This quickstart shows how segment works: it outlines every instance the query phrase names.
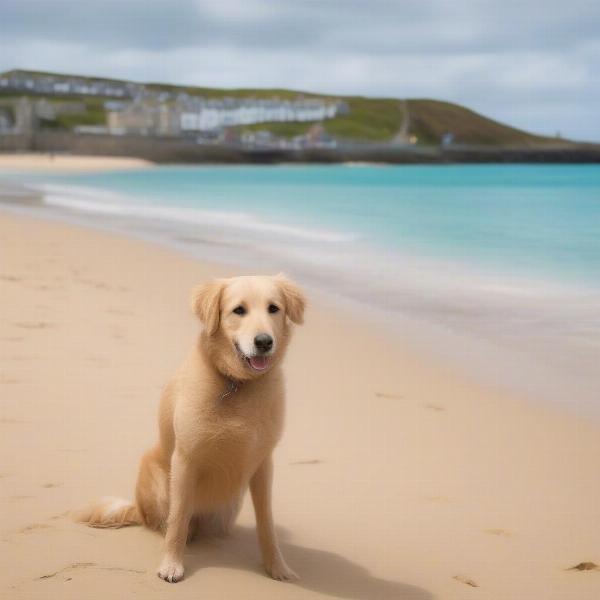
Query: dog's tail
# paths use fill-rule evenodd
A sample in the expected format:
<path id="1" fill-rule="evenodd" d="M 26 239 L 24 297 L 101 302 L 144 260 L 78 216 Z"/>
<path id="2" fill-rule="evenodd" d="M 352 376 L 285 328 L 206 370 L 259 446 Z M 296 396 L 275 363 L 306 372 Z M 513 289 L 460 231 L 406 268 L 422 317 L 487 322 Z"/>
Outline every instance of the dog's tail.
<path id="1" fill-rule="evenodd" d="M 102 528 L 117 528 L 134 525 L 141 525 L 143 520 L 138 508 L 133 502 L 115 497 L 104 497 L 83 509 L 72 514 L 75 521 L 84 523 L 91 527 Z"/>

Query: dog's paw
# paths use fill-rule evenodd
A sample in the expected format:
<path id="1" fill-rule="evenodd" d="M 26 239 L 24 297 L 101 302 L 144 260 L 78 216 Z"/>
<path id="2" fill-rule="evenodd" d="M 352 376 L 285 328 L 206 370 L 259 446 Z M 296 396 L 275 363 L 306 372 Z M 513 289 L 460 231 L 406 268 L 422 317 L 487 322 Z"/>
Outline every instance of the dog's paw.
<path id="1" fill-rule="evenodd" d="M 273 579 L 284 582 L 290 582 L 297 581 L 299 577 L 286 563 L 282 558 L 280 559 L 274 560 L 272 564 L 266 566 L 266 571 Z"/>
<path id="2" fill-rule="evenodd" d="M 184 573 L 184 569 L 183 564 L 170 558 L 166 557 L 164 558 L 157 572 L 158 577 L 170 583 L 175 583 L 183 579 Z"/>

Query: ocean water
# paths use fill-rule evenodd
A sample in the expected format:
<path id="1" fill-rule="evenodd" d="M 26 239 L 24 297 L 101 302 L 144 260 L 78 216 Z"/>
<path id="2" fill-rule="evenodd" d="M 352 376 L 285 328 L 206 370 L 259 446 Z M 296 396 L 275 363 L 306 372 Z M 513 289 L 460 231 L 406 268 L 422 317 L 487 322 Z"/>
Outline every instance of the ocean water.
<path id="1" fill-rule="evenodd" d="M 460 262 L 473 268 L 495 269 L 504 273 L 600 285 L 600 168 L 594 165 L 539 166 L 535 165 L 418 166 L 382 167 L 314 166 L 164 167 L 149 171 L 129 171 L 54 178 L 56 183 L 86 187 L 87 210 L 103 211 L 127 203 L 141 214 L 186 222 L 191 218 L 216 226 L 237 224 L 243 229 L 331 243 L 355 240 L 380 250 Z M 95 198 L 93 190 L 112 192 L 114 197 Z"/>
<path id="2" fill-rule="evenodd" d="M 495 382 L 515 381 L 528 393 L 570 403 L 600 409 L 600 167 L 593 165 L 463 165 L 435 166 L 317 165 L 313 166 L 172 166 L 145 170 L 59 176 L 19 175 L 19 179 L 45 191 L 44 209 L 68 218 L 167 243 L 197 257 L 243 265 L 259 271 L 286 271 L 304 283 L 385 313 L 397 327 L 406 331 L 420 324 L 417 337 L 430 340 L 429 345 L 472 365 L 487 348 L 502 355 L 502 360 L 480 362 L 506 366 L 491 369 Z M 531 386 L 532 373 L 538 373 L 539 384 Z"/>

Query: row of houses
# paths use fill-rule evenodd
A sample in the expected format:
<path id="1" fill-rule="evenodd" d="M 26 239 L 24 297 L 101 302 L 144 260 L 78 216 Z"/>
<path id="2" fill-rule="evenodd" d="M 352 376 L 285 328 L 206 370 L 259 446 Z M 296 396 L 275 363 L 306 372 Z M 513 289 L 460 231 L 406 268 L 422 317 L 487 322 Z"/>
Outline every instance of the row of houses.
<path id="1" fill-rule="evenodd" d="M 177 136 L 195 132 L 209 132 L 242 125 L 275 122 L 318 122 L 335 117 L 348 111 L 346 104 L 338 101 L 326 101 L 314 98 L 290 100 L 264 99 L 239 99 L 225 98 L 221 100 L 207 99 L 180 94 L 174 101 L 161 102 L 153 98 L 140 98 L 130 102 L 106 102 L 108 132 L 112 134 L 129 134 L 133 133 L 146 135 Z"/>
<path id="2" fill-rule="evenodd" d="M 106 119 L 105 124 L 86 125 L 87 108 L 84 101 L 24 97 L 4 99 L 0 96 L 1 119 L 0 130 L 13 129 L 17 132 L 28 133 L 40 127 L 56 126 L 56 121 L 60 116 L 69 114 L 82 118 L 82 123 L 74 128 L 79 132 L 118 135 L 128 134 L 167 137 L 187 136 L 199 133 L 213 137 L 215 133 L 240 126 L 258 123 L 285 122 L 319 122 L 335 116 L 344 110 L 339 104 L 318 102 L 312 99 L 280 102 L 271 100 L 218 101 L 212 100 L 203 102 L 196 99 L 181 98 L 173 102 L 161 102 L 154 98 L 142 98 L 132 101 L 109 101 L 104 103 Z"/>
<path id="3" fill-rule="evenodd" d="M 0 76 L 0 98 L 9 103 L 0 112 L 0 129 L 27 132 L 43 127 L 69 126 L 80 132 L 115 135 L 142 135 L 166 137 L 182 137 L 200 134 L 207 139 L 214 139 L 221 132 L 241 126 L 265 123 L 297 122 L 316 123 L 347 113 L 349 109 L 345 102 L 334 99 L 307 97 L 301 94 L 292 99 L 268 98 L 243 98 L 225 97 L 216 99 L 193 95 L 177 90 L 160 90 L 140 84 L 20 71 L 11 71 Z M 89 118 L 89 104 L 85 97 L 97 96 L 100 101 L 93 104 L 94 118 Z M 72 113 L 76 118 L 65 120 L 57 117 L 68 112 Z M 102 124 L 102 113 L 106 120 Z"/>
<path id="4" fill-rule="evenodd" d="M 157 111 L 177 113 L 178 129 L 182 131 L 206 131 L 238 125 L 268 122 L 295 121 L 317 121 L 332 118 L 347 108 L 345 103 L 302 97 L 292 100 L 246 98 L 242 99 L 231 98 L 211 99 L 173 91 L 156 90 L 142 84 L 134 83 L 14 70 L 0 76 L 0 91 L 48 96 L 94 96 L 120 99 L 130 102 L 107 102 L 107 109 L 113 113 L 122 113 L 122 118 L 115 116 L 115 121 L 123 121 L 122 129 L 130 129 L 129 120 L 133 129 L 140 129 L 140 112 L 152 113 Z M 152 120 L 149 115 L 145 120 Z M 145 123 L 141 128 L 148 128 Z"/>
<path id="5" fill-rule="evenodd" d="M 264 99 L 247 98 L 243 99 L 226 98 L 219 100 L 212 100 L 199 97 L 181 96 L 174 103 L 175 110 L 180 114 L 181 130 L 189 130 L 206 131 L 240 125 L 270 122 L 295 122 L 318 121 L 332 118 L 341 113 L 347 112 L 347 105 L 338 101 L 327 101 L 315 98 L 298 98 L 294 100 Z"/>
<path id="6" fill-rule="evenodd" d="M 124 98 L 133 98 L 141 93 L 144 86 L 135 83 L 77 77 L 46 74 L 39 74 L 26 71 L 14 70 L 0 76 L 0 91 L 45 95 L 79 95 Z"/>

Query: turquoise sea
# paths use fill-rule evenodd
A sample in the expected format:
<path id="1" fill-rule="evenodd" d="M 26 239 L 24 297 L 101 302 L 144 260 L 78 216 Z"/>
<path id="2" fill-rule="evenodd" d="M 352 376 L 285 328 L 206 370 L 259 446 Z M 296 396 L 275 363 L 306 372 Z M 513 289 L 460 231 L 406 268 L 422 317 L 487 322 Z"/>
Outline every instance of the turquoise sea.
<path id="1" fill-rule="evenodd" d="M 264 229 L 266 235 L 279 233 L 333 242 L 352 239 L 379 249 L 456 261 L 476 268 L 497 269 L 503 272 L 596 285 L 600 284 L 600 167 L 593 165 L 470 165 L 466 166 L 316 166 L 162 167 L 149 171 L 118 172 L 55 178 L 56 182 L 113 192 L 119 196 L 117 203 L 129 202 L 141 210 L 162 208 L 162 216 L 188 221 L 192 209 L 199 220 L 210 217 L 212 223 L 233 219 L 246 228 Z M 97 208 L 106 211 L 108 204 L 106 197 Z"/>
<path id="2" fill-rule="evenodd" d="M 387 326 L 413 334 L 415 324 L 423 326 L 416 337 L 430 340 L 429 347 L 472 364 L 490 349 L 502 357 L 481 361 L 496 384 L 514 381 L 527 393 L 600 409 L 600 165 L 451 165 L 445 166 L 309 165 L 303 166 L 167 166 L 141 170 L 59 176 L 16 174 L 11 175 L 45 192 L 44 205 L 30 210 L 167 244 L 197 257 L 234 264 L 262 273 L 284 270 L 308 286 L 329 292 L 388 316 Z M 530 386 L 536 372 L 539 385 Z"/>

